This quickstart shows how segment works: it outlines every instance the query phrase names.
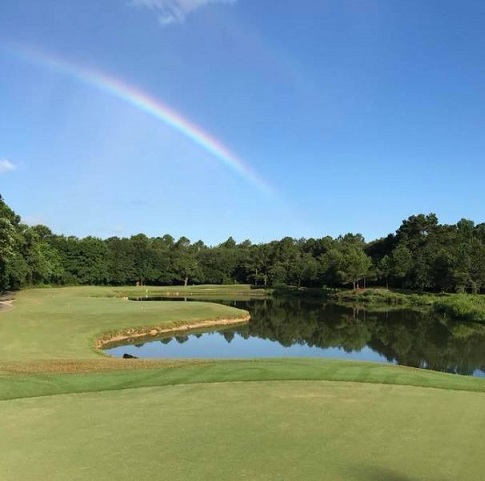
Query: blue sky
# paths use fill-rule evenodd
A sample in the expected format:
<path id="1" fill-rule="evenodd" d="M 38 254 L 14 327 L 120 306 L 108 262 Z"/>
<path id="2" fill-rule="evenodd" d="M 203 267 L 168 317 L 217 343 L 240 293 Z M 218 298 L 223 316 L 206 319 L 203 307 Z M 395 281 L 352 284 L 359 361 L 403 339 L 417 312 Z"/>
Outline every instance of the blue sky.
<path id="1" fill-rule="evenodd" d="M 151 236 L 169 234 L 216 244 L 232 236 L 237 240 L 267 241 L 284 237 L 317 237 L 361 232 L 368 241 L 394 231 L 409 214 L 436 212 L 441 222 L 452 223 L 463 217 L 484 222 L 485 190 L 482 185 L 485 175 L 485 2 L 436 0 L 116 0 L 65 2 L 54 0 L 7 0 L 0 2 L 0 193 L 26 222 L 46 224 L 57 233 L 81 236 L 128 236 L 141 232 Z M 242 172 L 200 143 L 192 131 L 185 132 L 101 85 L 80 78 L 81 71 L 108 77 L 166 106 L 218 146 L 224 146 L 243 166 Z M 244 172 L 251 170 L 270 188 L 264 189 Z M 56 68 L 48 58 L 70 68 Z"/>

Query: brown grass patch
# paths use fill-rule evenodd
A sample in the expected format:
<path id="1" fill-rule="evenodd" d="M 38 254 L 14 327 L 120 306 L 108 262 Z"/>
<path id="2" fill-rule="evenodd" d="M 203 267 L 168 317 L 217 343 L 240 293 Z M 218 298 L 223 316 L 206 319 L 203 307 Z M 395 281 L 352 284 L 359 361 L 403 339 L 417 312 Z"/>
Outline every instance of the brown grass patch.
<path id="1" fill-rule="evenodd" d="M 129 359 L 102 358 L 91 360 L 46 360 L 19 362 L 0 362 L 0 373 L 5 374 L 38 374 L 58 373 L 73 374 L 82 373 L 105 372 L 152 369 L 161 368 L 174 368 L 185 367 L 189 365 L 200 365 L 207 364 L 209 361 L 190 360 L 186 361 L 182 360 L 157 360 Z"/>

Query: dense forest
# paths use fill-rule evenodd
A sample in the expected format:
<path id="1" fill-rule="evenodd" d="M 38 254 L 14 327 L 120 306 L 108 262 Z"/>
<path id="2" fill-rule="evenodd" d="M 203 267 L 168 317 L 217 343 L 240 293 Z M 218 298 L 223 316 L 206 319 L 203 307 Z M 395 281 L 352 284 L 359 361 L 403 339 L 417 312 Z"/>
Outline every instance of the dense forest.
<path id="1" fill-rule="evenodd" d="M 249 240 L 238 243 L 230 237 L 218 246 L 206 246 L 203 241 L 192 242 L 184 236 L 177 240 L 167 234 L 160 237 L 148 237 L 141 233 L 127 238 L 111 237 L 107 239 L 92 237 L 80 238 L 56 234 L 44 225 L 28 226 L 22 221 L 0 196 L 0 290 L 15 289 L 28 286 L 89 284 L 106 285 L 144 285 L 250 283 L 256 286 L 339 287 L 361 287 L 372 285 L 422 290 L 454 292 L 482 292 L 485 288 L 485 224 L 463 219 L 453 225 L 439 224 L 436 214 L 414 215 L 403 221 L 396 233 L 368 243 L 360 234 L 348 234 L 334 238 L 328 236 L 320 238 L 296 239 L 288 237 L 266 243 L 254 244 Z"/>

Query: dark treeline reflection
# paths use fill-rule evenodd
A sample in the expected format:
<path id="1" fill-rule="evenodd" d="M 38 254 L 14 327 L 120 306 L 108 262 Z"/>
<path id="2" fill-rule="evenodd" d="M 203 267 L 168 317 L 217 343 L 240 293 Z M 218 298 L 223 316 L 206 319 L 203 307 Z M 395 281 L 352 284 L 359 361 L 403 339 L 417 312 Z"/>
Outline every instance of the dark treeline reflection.
<path id="1" fill-rule="evenodd" d="M 407 310 L 380 312 L 361 311 L 329 304 L 310 303 L 301 301 L 272 299 L 272 300 L 237 303 L 238 307 L 249 309 L 252 315 L 251 323 L 236 330 L 241 336 L 253 336 L 276 341 L 287 347 L 297 343 L 322 348 L 342 348 L 346 351 L 358 351 L 367 346 L 374 351 L 386 357 L 387 361 L 403 365 L 461 374 L 472 374 L 475 369 L 485 371 L 485 325 L 457 322 L 437 317 L 429 313 Z"/>
<path id="2" fill-rule="evenodd" d="M 249 310 L 252 316 L 249 324 L 219 332 L 230 343 L 236 334 L 245 339 L 259 338 L 276 342 L 286 347 L 298 344 L 325 349 L 330 348 L 339 348 L 348 352 L 359 351 L 366 347 L 386 358 L 391 363 L 446 372 L 470 375 L 476 370 L 485 371 L 485 326 L 479 324 L 456 322 L 440 318 L 432 314 L 408 310 L 381 312 L 360 311 L 335 305 L 299 300 L 270 299 L 235 302 L 229 303 L 240 308 Z M 160 341 L 165 344 L 174 340 L 179 343 L 185 343 L 188 339 L 188 335 L 178 335 L 171 338 L 166 338 Z"/>

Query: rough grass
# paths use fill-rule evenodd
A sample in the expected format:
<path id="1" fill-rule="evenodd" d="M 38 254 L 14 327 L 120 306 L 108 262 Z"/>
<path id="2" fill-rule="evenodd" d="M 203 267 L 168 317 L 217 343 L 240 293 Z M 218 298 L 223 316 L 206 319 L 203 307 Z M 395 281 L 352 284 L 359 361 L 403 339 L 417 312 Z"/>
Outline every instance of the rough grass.
<path id="1" fill-rule="evenodd" d="M 408 307 L 430 307 L 439 299 L 444 296 L 441 294 L 419 293 L 414 291 L 398 291 L 381 288 L 370 288 L 366 289 L 346 290 L 338 291 L 331 296 L 337 302 L 362 304 L 367 306 Z"/>
<path id="2" fill-rule="evenodd" d="M 369 308 L 376 309 L 380 307 L 393 308 L 431 308 L 433 312 L 444 315 L 452 319 L 457 320 L 480 322 L 485 321 L 485 296 L 477 294 L 461 294 L 439 293 L 438 294 L 401 290 L 399 291 L 380 288 L 371 288 L 367 289 L 347 290 L 338 291 L 331 296 L 337 303 L 354 304 L 365 306 Z"/>
<path id="3" fill-rule="evenodd" d="M 107 359 L 92 351 L 93 340 L 103 332 L 150 325 L 171 325 L 214 317 L 240 316 L 241 312 L 213 304 L 191 303 L 139 303 L 108 297 L 126 292 L 95 288 L 25 290 L 16 298 L 15 309 L 0 313 L 0 413 L 2 420 L 0 442 L 0 480 L 31 481 L 40 479 L 59 480 L 108 480 L 157 479 L 175 481 L 235 480 L 248 479 L 256 481 L 282 480 L 443 481 L 482 481 L 485 470 L 483 447 L 485 384 L 483 380 L 389 365 L 319 359 L 272 359 L 241 361 L 152 361 Z"/>
<path id="4" fill-rule="evenodd" d="M 467 321 L 480 322 L 485 322 L 485 297 L 477 295 L 458 294 L 451 297 L 447 297 L 439 300 L 433 306 L 434 311 L 444 315 L 449 318 Z"/>

